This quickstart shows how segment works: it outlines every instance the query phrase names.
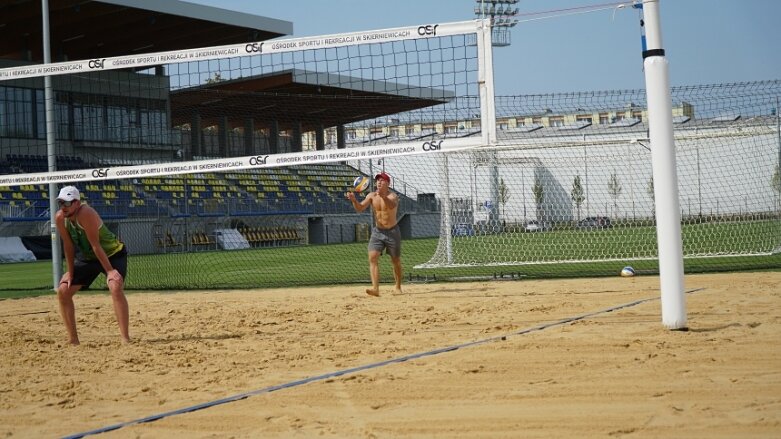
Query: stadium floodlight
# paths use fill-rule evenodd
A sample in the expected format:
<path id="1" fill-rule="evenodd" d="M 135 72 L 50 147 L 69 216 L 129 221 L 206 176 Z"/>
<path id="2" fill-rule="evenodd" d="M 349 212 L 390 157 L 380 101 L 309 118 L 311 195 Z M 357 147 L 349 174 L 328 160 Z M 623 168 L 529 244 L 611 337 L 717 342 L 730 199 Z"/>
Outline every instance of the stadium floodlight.
<path id="1" fill-rule="evenodd" d="M 514 18 L 518 13 L 518 8 L 513 6 L 520 0 L 476 0 L 480 5 L 474 9 L 476 17 L 482 19 L 489 18 L 492 25 L 492 45 L 499 47 L 509 46 L 511 43 L 510 32 L 510 28 L 518 24 L 518 20 Z"/>

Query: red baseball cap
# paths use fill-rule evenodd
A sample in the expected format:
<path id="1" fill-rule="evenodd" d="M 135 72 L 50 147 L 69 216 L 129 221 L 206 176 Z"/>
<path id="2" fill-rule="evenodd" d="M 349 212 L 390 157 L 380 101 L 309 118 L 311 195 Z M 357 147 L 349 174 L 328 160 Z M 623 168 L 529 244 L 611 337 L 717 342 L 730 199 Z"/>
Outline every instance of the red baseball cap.
<path id="1" fill-rule="evenodd" d="M 389 183 L 391 182 L 390 176 L 387 173 L 383 172 L 378 174 L 377 174 L 374 179 L 375 181 L 380 179 L 384 180 Z"/>

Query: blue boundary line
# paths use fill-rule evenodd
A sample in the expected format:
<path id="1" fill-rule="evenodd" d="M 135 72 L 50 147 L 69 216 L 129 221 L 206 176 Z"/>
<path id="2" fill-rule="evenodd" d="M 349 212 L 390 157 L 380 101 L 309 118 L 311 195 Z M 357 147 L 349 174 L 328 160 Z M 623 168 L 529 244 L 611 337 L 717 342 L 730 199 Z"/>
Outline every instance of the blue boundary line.
<path id="1" fill-rule="evenodd" d="M 387 360 L 327 373 L 230 396 L 228 397 L 141 418 L 66 436 L 62 439 L 78 439 L 86 436 L 95 435 L 134 425 L 156 421 L 163 418 L 192 412 L 224 404 L 249 398 L 249 397 L 272 392 L 362 371 L 435 355 L 460 349 L 505 340 L 507 336 L 522 335 L 570 323 L 597 315 L 635 306 L 647 302 L 660 299 L 657 297 L 638 300 L 601 310 L 542 324 L 504 335 L 491 337 L 479 340 L 403 356 Z M 701 289 L 686 291 L 690 293 Z"/>

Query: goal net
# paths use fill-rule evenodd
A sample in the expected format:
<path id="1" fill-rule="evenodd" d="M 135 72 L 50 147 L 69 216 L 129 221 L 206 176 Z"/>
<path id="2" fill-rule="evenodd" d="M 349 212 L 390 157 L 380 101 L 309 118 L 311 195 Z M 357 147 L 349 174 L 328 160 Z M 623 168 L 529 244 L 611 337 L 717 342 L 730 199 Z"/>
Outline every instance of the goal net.
<path id="1" fill-rule="evenodd" d="M 642 267 L 654 270 L 657 251 L 650 142 L 644 89 L 624 91 L 507 97 L 496 97 L 499 146 L 439 156 L 443 210 L 443 219 L 439 245 L 432 259 L 419 267 L 491 265 L 495 266 L 613 261 L 616 274 L 621 264 L 639 260 Z M 780 81 L 673 88 L 672 92 L 675 141 L 682 222 L 683 250 L 688 270 L 709 269 L 734 269 L 744 266 L 739 256 L 760 256 L 755 262 L 778 267 L 781 248 L 781 183 L 778 166 L 781 159 L 778 106 L 781 89 Z"/>

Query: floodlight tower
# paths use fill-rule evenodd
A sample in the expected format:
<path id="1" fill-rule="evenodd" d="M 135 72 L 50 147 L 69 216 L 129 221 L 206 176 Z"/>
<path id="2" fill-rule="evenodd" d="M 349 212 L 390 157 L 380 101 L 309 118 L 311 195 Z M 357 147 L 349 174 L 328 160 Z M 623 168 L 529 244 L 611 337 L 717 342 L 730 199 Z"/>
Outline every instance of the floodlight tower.
<path id="1" fill-rule="evenodd" d="M 511 45 L 510 29 L 518 24 L 517 16 L 519 9 L 515 6 L 520 0 L 476 0 L 478 4 L 474 10 L 476 17 L 480 19 L 490 19 L 491 31 L 491 41 L 493 47 L 505 47 Z M 489 193 L 490 201 L 488 224 L 494 231 L 499 231 L 504 227 L 499 215 L 500 195 L 500 180 L 498 166 L 498 158 L 495 151 L 491 155 L 492 164 L 490 168 L 489 181 L 490 189 Z M 478 201 L 475 197 L 473 211 L 477 210 Z"/>
<path id="2" fill-rule="evenodd" d="M 520 0 L 475 0 L 478 4 L 474 10 L 476 17 L 481 19 L 490 18 L 492 29 L 492 45 L 498 47 L 510 46 L 511 42 L 510 29 L 518 23 L 517 15 L 520 8 L 514 7 Z"/>

